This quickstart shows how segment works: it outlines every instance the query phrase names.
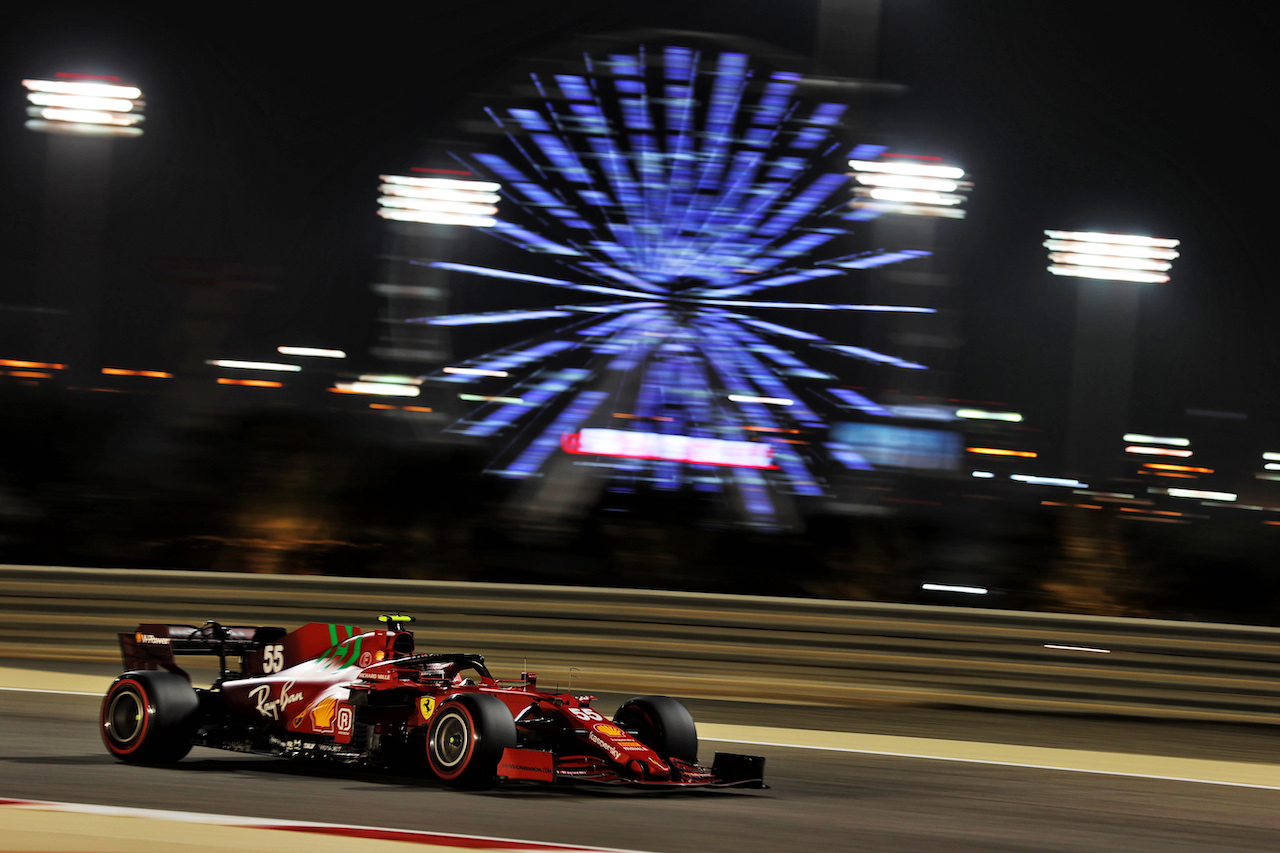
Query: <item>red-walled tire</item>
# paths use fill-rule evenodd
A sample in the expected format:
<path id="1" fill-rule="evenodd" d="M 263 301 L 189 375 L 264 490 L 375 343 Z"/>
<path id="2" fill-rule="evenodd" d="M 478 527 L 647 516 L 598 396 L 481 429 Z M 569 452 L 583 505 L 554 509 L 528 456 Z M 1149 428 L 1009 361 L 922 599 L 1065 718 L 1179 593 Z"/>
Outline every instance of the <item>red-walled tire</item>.
<path id="1" fill-rule="evenodd" d="M 498 697 L 481 694 L 463 694 L 447 701 L 438 708 L 429 725 L 426 747 L 428 762 L 433 774 L 450 786 L 473 789 L 488 787 L 496 780 L 496 769 L 505 748 L 516 746 L 517 735 L 512 713 Z"/>
<path id="2" fill-rule="evenodd" d="M 698 740 L 696 725 L 689 711 L 678 700 L 663 696 L 642 696 L 632 698 L 619 707 L 613 718 L 614 722 L 625 729 L 635 731 L 638 739 L 665 760 L 674 757 L 692 763 L 697 763 Z"/>
<path id="3" fill-rule="evenodd" d="M 173 763 L 184 757 L 191 748 L 191 740 L 198 718 L 198 697 L 189 682 L 180 676 L 168 672 L 134 671 L 119 676 L 104 697 L 100 713 L 100 727 L 107 750 L 120 760 L 132 763 Z"/>

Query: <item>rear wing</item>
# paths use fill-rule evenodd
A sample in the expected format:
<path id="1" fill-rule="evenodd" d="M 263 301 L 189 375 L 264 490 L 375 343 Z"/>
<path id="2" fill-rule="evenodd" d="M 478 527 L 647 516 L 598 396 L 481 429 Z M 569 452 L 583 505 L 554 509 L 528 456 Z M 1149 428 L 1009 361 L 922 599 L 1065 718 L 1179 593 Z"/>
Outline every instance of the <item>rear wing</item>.
<path id="1" fill-rule="evenodd" d="M 189 675 L 176 663 L 175 655 L 215 655 L 219 658 L 220 678 L 261 673 L 263 666 L 262 650 L 266 644 L 278 642 L 288 632 L 281 627 L 245 626 L 224 626 L 212 621 L 201 626 L 158 624 L 140 624 L 134 632 L 118 634 L 125 671 L 164 669 L 190 679 Z M 227 656 L 239 656 L 239 671 L 232 671 L 227 669 Z"/>

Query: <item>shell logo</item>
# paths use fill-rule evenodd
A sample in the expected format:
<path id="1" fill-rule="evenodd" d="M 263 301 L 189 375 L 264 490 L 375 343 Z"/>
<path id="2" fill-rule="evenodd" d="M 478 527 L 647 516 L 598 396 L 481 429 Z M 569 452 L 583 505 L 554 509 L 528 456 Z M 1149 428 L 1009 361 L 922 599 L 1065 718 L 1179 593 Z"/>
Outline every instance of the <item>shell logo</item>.
<path id="1" fill-rule="evenodd" d="M 609 724 L 597 724 L 594 728 L 598 733 L 611 737 L 621 737 L 625 735 L 624 731 L 616 726 Z"/>
<path id="2" fill-rule="evenodd" d="M 312 710 L 313 727 L 317 732 L 329 732 L 333 730 L 333 722 L 337 704 L 336 697 L 331 696 L 316 705 Z"/>

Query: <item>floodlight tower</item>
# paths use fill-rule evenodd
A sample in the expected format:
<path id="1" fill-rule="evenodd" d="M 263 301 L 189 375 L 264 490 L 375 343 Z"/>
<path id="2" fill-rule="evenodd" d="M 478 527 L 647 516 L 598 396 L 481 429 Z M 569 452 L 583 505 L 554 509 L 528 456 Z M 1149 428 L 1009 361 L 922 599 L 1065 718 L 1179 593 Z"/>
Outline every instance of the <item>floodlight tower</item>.
<path id="1" fill-rule="evenodd" d="M 372 353 L 409 371 L 441 363 L 448 359 L 448 340 L 440 327 L 407 322 L 414 318 L 444 313 L 447 307 L 448 281 L 446 272 L 420 260 L 451 256 L 447 246 L 461 231 L 495 226 L 501 185 L 495 182 L 472 179 L 469 172 L 456 169 L 413 168 L 413 175 L 380 175 L 378 215 L 390 223 L 391 245 L 384 280 L 372 285 L 383 307 L 381 341 Z"/>
<path id="2" fill-rule="evenodd" d="M 950 279 L 932 259 L 940 242 L 938 222 L 944 219 L 963 219 L 965 195 L 973 188 L 962 168 L 944 163 L 940 157 L 895 154 L 882 145 L 861 145 L 853 150 L 849 163 L 854 196 L 851 206 L 856 218 L 875 219 L 873 238 L 879 247 L 917 252 L 922 258 L 906 266 L 877 268 L 872 277 L 872 298 L 896 300 L 935 308 L 936 314 L 895 318 L 892 324 L 880 324 L 876 330 L 887 337 L 886 346 L 911 361 L 929 366 L 929 370 L 894 376 L 893 386 L 903 398 L 925 398 L 933 403 L 946 396 L 947 369 L 959 340 L 948 305 Z"/>
<path id="3" fill-rule="evenodd" d="M 103 260 L 112 139 L 141 137 L 142 93 L 137 87 L 122 84 L 118 78 L 62 73 L 50 79 L 26 79 L 21 82 L 28 92 L 28 130 L 49 134 L 44 225 L 40 261 L 40 292 L 34 295 L 42 320 L 32 335 L 32 356 L 67 363 L 69 372 L 83 376 L 96 372 L 98 325 L 102 296 Z"/>
<path id="4" fill-rule="evenodd" d="M 28 89 L 29 117 L 26 127 L 33 131 L 92 137 L 109 136 L 135 137 L 143 135 L 139 125 L 143 118 L 141 92 L 137 87 L 120 84 L 118 78 L 59 73 L 54 79 L 23 79 L 22 84 Z"/>
<path id="5" fill-rule="evenodd" d="M 1083 279 L 1077 292 L 1077 315 L 1073 361 L 1069 391 L 1065 465 L 1065 473 L 1094 482 L 1117 475 L 1120 467 L 1114 452 L 1117 438 L 1125 433 L 1132 383 L 1135 333 L 1139 298 L 1143 285 L 1168 282 L 1172 259 L 1178 258 L 1178 240 L 1130 235 L 1046 230 L 1044 245 L 1049 251 L 1050 273 Z"/>

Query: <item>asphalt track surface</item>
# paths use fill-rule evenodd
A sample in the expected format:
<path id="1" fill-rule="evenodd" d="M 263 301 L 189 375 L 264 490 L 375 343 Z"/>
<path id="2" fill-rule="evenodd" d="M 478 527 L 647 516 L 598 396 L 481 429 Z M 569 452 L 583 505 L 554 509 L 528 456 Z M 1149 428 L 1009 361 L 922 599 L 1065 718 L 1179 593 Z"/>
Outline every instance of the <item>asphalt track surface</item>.
<path id="1" fill-rule="evenodd" d="M 648 851 L 1102 851 L 1277 851 L 1280 845 L 1280 731 L 1264 727 L 1161 723 L 915 708 L 827 708 L 687 701 L 703 729 L 702 758 L 718 749 L 763 754 L 769 791 L 701 791 L 661 796 L 528 786 L 474 793 L 453 791 L 431 780 L 198 749 L 171 769 L 118 764 L 104 752 L 97 730 L 97 697 L 0 689 L 4 735 L 0 752 L 0 797 L 202 812 L 268 819 L 322 821 Z M 861 750 L 888 743 L 891 751 L 933 756 L 909 757 L 837 749 L 711 743 L 705 735 L 743 732 L 724 725 L 786 727 L 768 742 L 850 744 Z M 0 813 L 0 850 L 35 849 L 5 838 L 5 815 Z M 278 849 L 316 849 L 307 835 L 298 834 Z M 78 684 L 69 673 L 51 676 L 47 688 Z M 596 707 L 611 709 L 620 697 L 602 696 Z M 82 667 L 81 673 L 108 676 L 102 668 Z M 1102 752 L 1104 765 L 1089 762 Z"/>

